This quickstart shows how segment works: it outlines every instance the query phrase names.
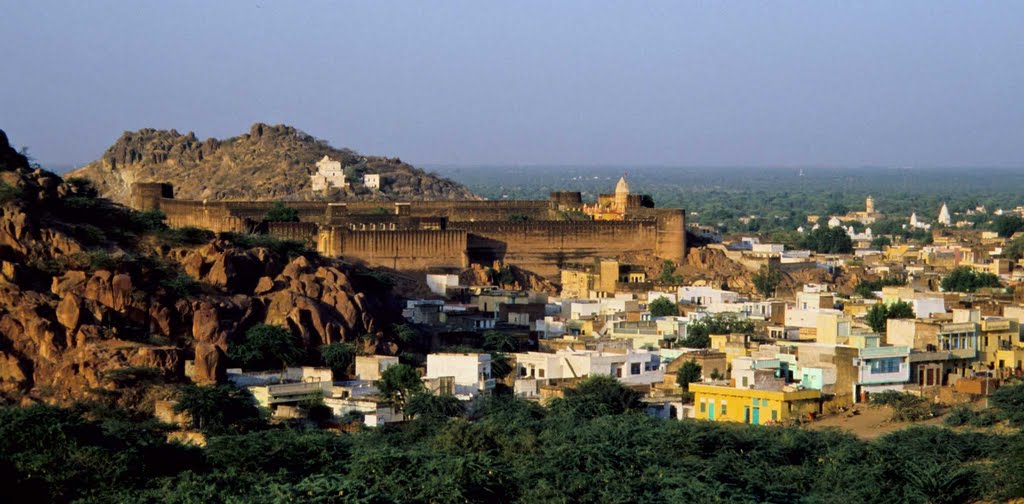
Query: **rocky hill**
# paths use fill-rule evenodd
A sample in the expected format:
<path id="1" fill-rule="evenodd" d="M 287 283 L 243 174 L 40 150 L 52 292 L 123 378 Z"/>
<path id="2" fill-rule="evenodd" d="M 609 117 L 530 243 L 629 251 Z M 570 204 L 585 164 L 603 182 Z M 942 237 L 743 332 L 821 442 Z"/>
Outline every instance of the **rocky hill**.
<path id="1" fill-rule="evenodd" d="M 288 244 L 244 235 L 215 235 L 201 230 L 169 230 L 157 216 L 135 212 L 100 197 L 89 184 L 33 168 L 8 145 L 6 135 L 0 130 L 0 402 L 41 400 L 64 404 L 96 394 L 118 394 L 119 377 L 143 368 L 173 382 L 185 379 L 185 361 L 195 359 L 194 381 L 211 383 L 228 367 L 227 350 L 250 327 L 261 322 L 287 327 L 303 341 L 311 364 L 317 360 L 319 347 L 324 343 L 351 342 L 363 351 L 395 352 L 390 325 L 399 320 L 397 303 L 373 273 L 341 265 Z"/>
<path id="2" fill-rule="evenodd" d="M 257 123 L 252 126 L 249 133 L 223 140 L 213 139 L 200 140 L 192 133 L 181 134 L 174 130 L 143 129 L 135 132 L 125 132 L 99 159 L 67 175 L 91 180 L 102 196 L 123 204 L 127 202 L 130 185 L 135 182 L 173 182 L 177 197 L 182 199 L 311 200 L 388 200 L 479 199 L 462 185 L 416 168 L 395 158 L 362 155 L 347 149 L 338 149 L 290 126 Z M 333 189 L 328 192 L 313 192 L 310 177 L 316 170 L 315 163 L 326 155 L 342 163 L 348 173 L 360 181 L 346 189 Z M 362 174 L 381 174 L 381 187 L 379 191 L 370 190 L 361 185 Z"/>

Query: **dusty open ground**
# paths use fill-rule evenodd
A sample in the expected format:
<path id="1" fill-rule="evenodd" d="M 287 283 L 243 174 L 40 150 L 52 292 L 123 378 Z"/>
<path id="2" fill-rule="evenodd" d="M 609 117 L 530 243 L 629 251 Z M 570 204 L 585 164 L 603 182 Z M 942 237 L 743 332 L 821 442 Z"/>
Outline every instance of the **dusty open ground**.
<path id="1" fill-rule="evenodd" d="M 935 417 L 922 422 L 890 422 L 889 419 L 892 413 L 892 408 L 885 406 L 857 406 L 856 410 L 860 413 L 852 416 L 842 413 L 820 418 L 816 421 L 806 424 L 807 428 L 817 430 L 829 428 L 836 428 L 850 432 L 864 439 L 873 439 L 894 431 L 914 425 L 923 425 L 942 426 L 942 420 L 945 410 Z"/>

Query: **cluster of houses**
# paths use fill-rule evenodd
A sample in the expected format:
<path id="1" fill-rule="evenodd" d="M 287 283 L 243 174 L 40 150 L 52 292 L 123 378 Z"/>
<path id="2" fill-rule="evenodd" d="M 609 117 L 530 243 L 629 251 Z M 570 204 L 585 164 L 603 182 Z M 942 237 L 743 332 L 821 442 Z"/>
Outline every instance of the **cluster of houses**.
<path id="1" fill-rule="evenodd" d="M 735 292 L 704 285 L 657 287 L 637 268 L 609 260 L 596 260 L 593 264 L 565 269 L 562 295 L 460 285 L 457 274 L 428 274 L 427 284 L 435 294 L 431 299 L 408 300 L 404 313 L 407 321 L 433 336 L 440 351 L 428 354 L 421 375 L 427 390 L 471 401 L 501 385 L 522 398 L 546 402 L 591 375 L 611 376 L 642 393 L 650 415 L 763 424 L 809 419 L 823 412 L 847 408 L 885 390 L 907 391 L 951 403 L 994 391 L 1000 380 L 1021 373 L 1024 350 L 1020 328 L 1024 306 L 998 297 L 937 292 L 922 282 L 880 288 L 873 299 L 839 295 L 826 285 L 805 285 L 790 298 L 748 299 Z M 299 402 L 312 393 L 321 396 L 337 418 L 356 415 L 370 426 L 405 420 L 401 411 L 379 395 L 376 384 L 385 368 L 398 363 L 397 356 L 357 356 L 354 376 L 349 381 L 333 381 L 329 369 L 303 368 L 271 373 L 229 372 L 231 382 L 249 388 L 261 403 L 280 417 L 299 415 Z M 520 342 L 520 351 L 506 354 L 513 368 L 505 377 L 492 375 L 492 355 L 484 352 L 445 352 L 445 342 L 479 340 L 486 331 L 508 332 Z M 745 332 L 709 334 L 710 347 L 687 348 L 689 328 L 706 324 L 708 317 L 747 321 Z M 884 332 L 873 332 L 864 317 L 873 304 L 910 303 L 916 318 L 889 320 Z M 684 388 L 677 383 L 677 371 L 689 361 L 700 365 L 700 379 Z M 652 316 L 648 306 L 663 297 L 678 309 L 678 315 Z"/>

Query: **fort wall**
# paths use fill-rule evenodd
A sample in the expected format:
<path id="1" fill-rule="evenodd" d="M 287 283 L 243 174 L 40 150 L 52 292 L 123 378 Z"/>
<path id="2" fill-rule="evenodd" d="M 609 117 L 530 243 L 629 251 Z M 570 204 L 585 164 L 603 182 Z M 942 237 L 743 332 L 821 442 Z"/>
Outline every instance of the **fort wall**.
<path id="1" fill-rule="evenodd" d="M 467 254 L 471 262 L 485 264 L 498 260 L 511 263 L 547 277 L 556 277 L 560 268 L 567 264 L 582 262 L 590 258 L 601 256 L 615 256 L 630 253 L 655 254 L 658 233 L 656 219 L 624 221 L 553 221 L 512 223 L 507 221 L 473 222 L 450 223 L 450 226 L 466 230 L 469 234 L 467 244 Z"/>
<path id="2" fill-rule="evenodd" d="M 579 193 L 553 193 L 550 200 L 514 201 L 349 202 L 342 204 L 329 204 L 325 202 L 282 202 L 299 212 L 300 223 L 259 223 L 275 202 L 193 201 L 173 199 L 173 188 L 167 184 L 136 184 L 132 189 L 132 204 L 136 209 L 163 210 L 171 227 L 194 226 L 216 231 L 251 232 L 257 227 L 275 237 L 315 244 L 320 254 L 339 256 L 400 270 L 420 270 L 435 266 L 466 267 L 471 262 L 488 265 L 500 260 L 555 279 L 562 265 L 582 262 L 598 256 L 619 256 L 627 254 L 648 254 L 683 264 L 686 252 L 685 212 L 680 209 L 634 208 L 622 221 L 559 221 L 559 205 L 575 205 Z M 513 216 L 525 216 L 526 221 L 509 220 Z"/>
<path id="3" fill-rule="evenodd" d="M 418 230 L 370 231 L 352 230 L 342 226 L 322 226 L 317 237 L 317 249 L 322 255 L 343 257 L 360 261 L 371 266 L 381 266 L 398 270 L 423 270 L 437 266 L 445 267 L 466 268 L 468 264 L 466 253 L 467 233 L 463 231 L 449 230 Z"/>

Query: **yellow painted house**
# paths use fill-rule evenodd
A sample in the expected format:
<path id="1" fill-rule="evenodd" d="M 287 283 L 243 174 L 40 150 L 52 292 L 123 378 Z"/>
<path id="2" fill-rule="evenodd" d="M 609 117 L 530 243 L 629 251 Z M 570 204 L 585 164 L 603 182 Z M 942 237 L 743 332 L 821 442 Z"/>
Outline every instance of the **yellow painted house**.
<path id="1" fill-rule="evenodd" d="M 821 413 L 821 394 L 819 390 L 809 389 L 786 391 L 747 389 L 700 383 L 691 383 L 688 390 L 694 394 L 695 417 L 699 419 L 759 424 L 775 423 L 802 416 L 812 412 L 816 414 Z"/>

